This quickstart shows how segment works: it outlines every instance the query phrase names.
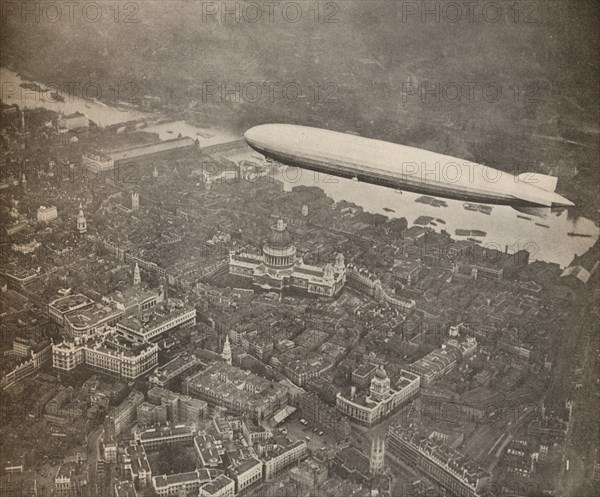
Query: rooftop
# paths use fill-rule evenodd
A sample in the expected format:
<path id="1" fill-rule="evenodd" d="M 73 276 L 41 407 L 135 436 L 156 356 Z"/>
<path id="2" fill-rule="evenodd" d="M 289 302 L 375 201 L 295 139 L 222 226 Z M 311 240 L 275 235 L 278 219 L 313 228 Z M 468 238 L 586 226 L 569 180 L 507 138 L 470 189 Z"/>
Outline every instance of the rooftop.
<path id="1" fill-rule="evenodd" d="M 115 491 L 116 497 L 137 497 L 137 493 L 134 486 L 132 482 L 125 481 L 123 482 L 118 482 L 115 486 Z"/>
<path id="2" fill-rule="evenodd" d="M 205 481 L 210 481 L 210 473 L 205 469 L 200 469 L 191 472 L 168 475 L 164 475 L 155 477 L 154 480 L 157 487 L 164 487 L 175 484 L 186 483 L 190 483 L 196 481 L 204 482 Z"/>
<path id="3" fill-rule="evenodd" d="M 87 308 L 80 308 L 74 311 L 67 316 L 67 319 L 73 328 L 78 329 L 83 329 L 93 327 L 101 323 L 118 317 L 122 312 L 116 308 L 98 303 L 95 303 L 94 305 Z"/>
<path id="4" fill-rule="evenodd" d="M 356 375 L 361 377 L 366 376 L 374 371 L 377 367 L 376 365 L 369 363 L 365 363 L 357 368 L 351 374 Z"/>
<path id="5" fill-rule="evenodd" d="M 139 333 L 144 333 L 148 331 L 159 327 L 163 324 L 193 310 L 194 309 L 184 309 L 172 311 L 168 308 L 163 306 L 161 307 L 156 307 L 150 312 L 144 312 L 141 316 L 135 315 L 130 316 L 119 323 L 119 326 L 132 330 Z"/>
<path id="6" fill-rule="evenodd" d="M 255 409 L 271 401 L 272 398 L 284 396 L 288 392 L 282 385 L 270 381 L 239 368 L 222 363 L 213 363 L 205 370 L 197 373 L 189 378 L 189 386 L 200 391 L 217 392 L 225 398 L 236 399 L 236 402 L 250 409 Z"/>
<path id="7" fill-rule="evenodd" d="M 234 482 L 228 477 L 224 475 L 220 475 L 211 482 L 203 485 L 203 489 L 210 494 L 215 494 L 221 489 L 228 485 Z"/>
<path id="8" fill-rule="evenodd" d="M 192 436 L 194 432 L 191 426 L 183 425 L 177 425 L 175 426 L 168 426 L 153 428 L 146 430 L 140 434 L 140 440 L 142 441 L 153 440 L 163 438 L 175 437 L 188 435 Z"/>
<path id="9" fill-rule="evenodd" d="M 86 296 L 82 294 L 74 294 L 76 295 L 71 295 L 57 299 L 50 303 L 49 307 L 57 311 L 62 314 L 64 314 L 82 307 L 91 306 L 94 302 L 93 300 Z"/>
<path id="10" fill-rule="evenodd" d="M 231 468 L 230 467 L 230 471 L 234 477 L 241 475 L 246 472 L 254 468 L 259 465 L 262 465 L 262 462 L 254 458 L 251 458 L 246 460 Z"/>
<path id="11" fill-rule="evenodd" d="M 462 481 L 469 486 L 476 487 L 479 479 L 489 477 L 491 477 L 490 473 L 481 468 L 474 462 L 445 444 L 444 442 L 434 437 L 430 437 L 426 431 L 412 427 L 403 428 L 399 426 L 391 426 L 389 431 L 407 442 L 414 447 L 422 454 L 428 457 L 434 461 L 440 466 L 452 473 L 454 477 Z"/>

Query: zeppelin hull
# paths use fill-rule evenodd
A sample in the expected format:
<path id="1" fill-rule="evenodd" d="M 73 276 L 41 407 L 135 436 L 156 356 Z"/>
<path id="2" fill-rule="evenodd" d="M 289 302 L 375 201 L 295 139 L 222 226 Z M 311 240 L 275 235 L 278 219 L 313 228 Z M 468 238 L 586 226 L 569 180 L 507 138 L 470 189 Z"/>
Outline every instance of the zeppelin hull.
<path id="1" fill-rule="evenodd" d="M 300 126 L 272 124 L 258 126 L 250 129 L 243 135 L 249 146 L 269 158 L 288 165 L 381 186 L 464 201 L 519 206 L 566 206 L 574 204 L 552 191 L 556 184 L 556 178 L 538 174 L 524 174 L 516 176 L 482 165 L 428 151 L 368 138 L 325 130 Z M 532 180 L 535 184 L 528 183 L 525 178 Z"/>
<path id="2" fill-rule="evenodd" d="M 256 146 L 249 145 L 255 150 L 267 157 L 287 165 L 322 173 L 351 180 L 355 178 L 360 182 L 421 194 L 427 194 L 451 199 L 499 205 L 539 206 L 539 204 L 516 198 L 510 195 L 495 194 L 487 193 L 468 192 L 463 189 L 450 189 L 446 187 L 424 184 L 401 179 L 382 173 L 375 173 L 352 169 L 329 162 L 322 162 L 280 152 L 269 151 Z"/>

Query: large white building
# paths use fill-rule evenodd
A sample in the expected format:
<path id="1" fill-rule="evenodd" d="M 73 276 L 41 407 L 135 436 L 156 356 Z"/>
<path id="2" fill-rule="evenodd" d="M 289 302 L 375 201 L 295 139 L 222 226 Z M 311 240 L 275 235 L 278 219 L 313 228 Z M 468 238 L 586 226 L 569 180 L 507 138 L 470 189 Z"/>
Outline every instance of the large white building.
<path id="1" fill-rule="evenodd" d="M 286 447 L 278 446 L 263 455 L 264 467 L 264 474 L 265 480 L 269 481 L 286 469 L 290 466 L 297 463 L 308 455 L 308 451 L 306 443 L 304 440 L 299 440 Z"/>
<path id="2" fill-rule="evenodd" d="M 94 305 L 94 301 L 88 297 L 82 294 L 75 294 L 59 298 L 51 302 L 48 306 L 48 314 L 50 318 L 58 324 L 62 326 L 66 324 L 67 315 L 72 312 L 83 309 L 89 308 Z"/>
<path id="3" fill-rule="evenodd" d="M 114 159 L 106 155 L 102 154 L 95 154 L 89 153 L 82 156 L 82 165 L 90 171 L 95 173 L 107 171 L 114 169 Z"/>
<path id="4" fill-rule="evenodd" d="M 202 497 L 235 497 L 235 481 L 224 475 L 220 475 L 210 482 L 205 484 L 200 487 L 199 496 Z"/>
<path id="5" fill-rule="evenodd" d="M 289 394 L 288 389 L 281 385 L 256 375 L 250 372 L 225 363 L 213 362 L 207 368 L 184 379 L 182 383 L 182 390 L 184 394 L 199 398 L 213 405 L 220 406 L 237 414 L 244 414 L 255 422 L 265 419 L 270 419 L 289 403 Z"/>
<path id="6" fill-rule="evenodd" d="M 336 406 L 343 413 L 358 422 L 370 426 L 380 421 L 393 412 L 404 403 L 412 398 L 420 391 L 420 377 L 416 374 L 402 370 L 400 379 L 397 384 L 397 389 L 392 389 L 390 380 L 384 368 L 380 365 L 372 378 L 368 395 L 356 395 L 354 386 L 352 386 L 349 397 L 338 392 L 336 400 Z"/>
<path id="7" fill-rule="evenodd" d="M 154 490 L 159 497 L 178 497 L 181 495 L 198 495 L 201 485 L 211 482 L 210 472 L 206 469 L 202 468 L 191 472 L 156 476 L 152 478 L 152 485 Z"/>
<path id="8" fill-rule="evenodd" d="M 229 267 L 230 274 L 251 278 L 255 286 L 268 291 L 281 291 L 287 288 L 293 288 L 304 291 L 312 295 L 332 297 L 338 294 L 344 286 L 346 279 L 346 270 L 343 255 L 338 253 L 335 265 L 327 264 L 323 266 L 316 266 L 305 264 L 296 254 L 296 248 L 284 222 L 280 219 L 272 229 L 270 235 L 262 250 L 262 255 L 243 253 L 230 252 Z"/>
<path id="9" fill-rule="evenodd" d="M 127 398 L 122 403 L 115 407 L 110 409 L 105 418 L 105 425 L 111 426 L 114 430 L 115 435 L 119 435 L 122 431 L 130 426 L 136 419 L 137 409 L 144 401 L 144 395 L 140 392 L 136 390 L 132 390 Z"/>
<path id="10" fill-rule="evenodd" d="M 131 443 L 120 452 L 120 459 L 123 470 L 125 471 L 129 479 L 130 479 L 142 490 L 152 482 L 152 474 L 145 450 L 141 445 Z M 159 495 L 167 495 L 165 494 L 159 493 Z"/>
<path id="11" fill-rule="evenodd" d="M 448 446 L 442 441 L 431 436 L 430 430 L 426 430 L 412 426 L 391 425 L 388 431 L 388 450 L 397 459 L 447 490 L 449 494 L 459 497 L 480 497 L 482 492 L 492 479 L 492 475 L 472 460 Z"/>
<path id="12" fill-rule="evenodd" d="M 235 482 L 235 490 L 237 494 L 249 487 L 261 481 L 263 477 L 263 463 L 255 458 L 250 458 L 233 466 L 229 470 L 229 475 Z"/>
<path id="13" fill-rule="evenodd" d="M 68 115 L 63 115 L 59 116 L 58 121 L 58 125 L 59 129 L 63 129 L 69 131 L 89 127 L 89 120 L 87 116 L 78 112 Z"/>
<path id="14" fill-rule="evenodd" d="M 97 302 L 89 307 L 82 307 L 65 315 L 65 329 L 72 338 L 81 338 L 90 336 L 101 330 L 106 326 L 114 326 L 119 320 L 123 318 L 124 312 L 114 305 L 108 305 Z"/>
<path id="15" fill-rule="evenodd" d="M 81 338 L 76 338 L 53 345 L 52 351 L 53 367 L 63 371 L 71 371 L 79 365 L 84 364 L 91 368 L 129 380 L 135 379 L 155 368 L 158 362 L 158 346 L 150 343 L 135 343 L 125 340 L 119 336 L 114 328 L 105 327 L 102 331 L 98 331 L 95 335 Z"/>
<path id="16" fill-rule="evenodd" d="M 469 337 L 460 341 L 454 338 L 450 339 L 444 343 L 440 349 L 436 349 L 417 361 L 407 367 L 410 371 L 420 376 L 422 386 L 425 387 L 431 383 L 445 375 L 453 369 L 461 358 L 471 355 L 477 349 L 477 340 L 473 337 Z"/>
<path id="17" fill-rule="evenodd" d="M 142 314 L 141 316 L 133 315 L 120 321 L 117 326 L 120 332 L 136 340 L 145 341 L 158 340 L 162 334 L 176 327 L 186 327 L 193 326 L 196 322 L 196 311 L 194 308 L 190 309 L 183 309 L 173 312 L 169 310 L 154 308 L 153 313 Z"/>
<path id="18" fill-rule="evenodd" d="M 4 388 L 13 383 L 34 373 L 48 361 L 52 358 L 52 344 L 47 340 L 37 343 L 16 338 L 13 343 L 13 350 L 5 352 L 5 356 L 11 356 L 17 359 L 13 363 L 13 367 L 5 367 L 0 376 L 0 388 Z M 5 364 L 7 363 L 5 358 Z"/>
<path id="19" fill-rule="evenodd" d="M 37 210 L 37 222 L 50 222 L 58 217 L 57 210 L 56 206 L 45 206 L 41 205 Z"/>
<path id="20" fill-rule="evenodd" d="M 137 434 L 137 438 L 145 450 L 154 450 L 164 445 L 172 445 L 176 444 L 189 445 L 193 444 L 194 430 L 193 426 L 182 424 L 173 426 L 161 426 L 148 429 Z"/>

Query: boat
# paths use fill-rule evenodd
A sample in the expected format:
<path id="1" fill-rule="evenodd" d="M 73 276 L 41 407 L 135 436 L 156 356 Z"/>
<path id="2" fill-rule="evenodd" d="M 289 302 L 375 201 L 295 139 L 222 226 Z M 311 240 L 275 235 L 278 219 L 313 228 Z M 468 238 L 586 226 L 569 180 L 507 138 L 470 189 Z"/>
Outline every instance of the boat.
<path id="1" fill-rule="evenodd" d="M 446 224 L 446 221 L 442 219 L 438 218 L 436 218 L 436 220 L 437 222 L 442 224 Z"/>
<path id="2" fill-rule="evenodd" d="M 427 196 L 421 196 L 414 200 L 416 202 L 425 204 L 430 205 L 434 207 L 447 207 L 447 203 L 442 200 L 433 197 Z"/>
<path id="3" fill-rule="evenodd" d="M 535 223 L 535 225 L 546 228 L 550 228 L 550 226 L 545 224 L 539 223 Z"/>
<path id="4" fill-rule="evenodd" d="M 585 233 L 568 232 L 567 234 L 568 236 L 577 237 L 582 237 L 591 238 L 593 235 Z"/>
<path id="5" fill-rule="evenodd" d="M 65 100 L 60 93 L 56 92 L 51 92 L 50 94 L 53 99 L 59 102 L 64 102 Z"/>
<path id="6" fill-rule="evenodd" d="M 456 229 L 455 231 L 455 235 L 460 236 L 470 236 L 471 234 L 471 230 L 461 229 Z"/>
<path id="7" fill-rule="evenodd" d="M 404 191 L 400 190 L 397 189 L 393 191 L 397 194 L 403 194 L 403 192 Z"/>
<path id="8" fill-rule="evenodd" d="M 477 239 L 472 238 L 468 237 L 470 238 L 467 238 L 467 240 L 473 242 L 478 243 L 482 243 L 482 241 Z"/>
<path id="9" fill-rule="evenodd" d="M 432 221 L 429 223 L 431 226 L 437 226 L 437 223 L 436 223 Z"/>
<path id="10" fill-rule="evenodd" d="M 532 218 L 527 216 L 519 215 L 517 215 L 517 218 L 528 220 L 531 220 Z"/>
<path id="11" fill-rule="evenodd" d="M 383 210 L 387 212 L 395 212 L 394 210 L 386 207 L 384 207 Z"/>
<path id="12" fill-rule="evenodd" d="M 174 131 L 168 130 L 167 129 L 167 133 L 172 134 L 173 132 Z"/>
<path id="13" fill-rule="evenodd" d="M 469 203 L 464 203 L 463 206 L 465 210 L 474 211 L 480 212 L 486 214 L 490 215 L 493 209 L 493 208 L 489 206 L 485 205 L 480 205 Z"/>
<path id="14" fill-rule="evenodd" d="M 488 234 L 484 231 L 478 230 L 471 230 L 471 235 L 473 236 L 484 237 Z"/>
<path id="15" fill-rule="evenodd" d="M 414 222 L 413 224 L 421 226 L 426 226 L 435 218 L 428 216 L 419 216 Z"/>

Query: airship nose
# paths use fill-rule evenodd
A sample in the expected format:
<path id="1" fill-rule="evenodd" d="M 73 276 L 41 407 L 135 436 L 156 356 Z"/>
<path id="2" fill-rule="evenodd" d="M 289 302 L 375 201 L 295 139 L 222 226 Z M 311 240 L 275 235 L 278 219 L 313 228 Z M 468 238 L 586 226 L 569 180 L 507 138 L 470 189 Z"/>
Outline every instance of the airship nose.
<path id="1" fill-rule="evenodd" d="M 244 132 L 244 137 L 245 141 L 252 144 L 255 143 L 256 139 L 257 131 L 257 127 L 252 127 Z"/>
<path id="2" fill-rule="evenodd" d="M 268 125 L 258 125 L 260 126 L 255 126 L 247 130 L 244 134 L 244 138 L 249 145 L 259 145 L 264 143 L 269 140 L 270 132 L 272 126 Z"/>

